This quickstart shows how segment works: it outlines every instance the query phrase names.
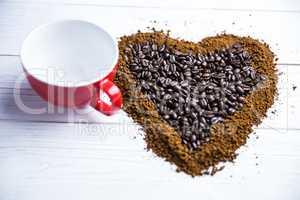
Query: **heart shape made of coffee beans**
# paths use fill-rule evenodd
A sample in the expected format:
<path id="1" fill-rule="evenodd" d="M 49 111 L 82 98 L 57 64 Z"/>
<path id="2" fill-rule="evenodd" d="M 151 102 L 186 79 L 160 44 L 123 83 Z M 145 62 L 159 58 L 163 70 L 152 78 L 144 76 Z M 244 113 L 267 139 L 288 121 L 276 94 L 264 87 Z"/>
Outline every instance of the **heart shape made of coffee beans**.
<path id="1" fill-rule="evenodd" d="M 241 145 L 245 144 L 248 136 L 252 131 L 252 127 L 259 124 L 267 111 L 272 106 L 277 91 L 276 87 L 277 79 L 276 68 L 274 62 L 274 56 L 267 45 L 249 37 L 240 37 L 226 34 L 206 38 L 198 43 L 175 40 L 162 32 L 140 33 L 122 37 L 119 43 L 120 56 L 119 61 L 119 67 L 115 80 L 122 92 L 124 100 L 123 108 L 133 120 L 142 126 L 145 133 L 145 138 L 148 148 L 171 163 L 176 164 L 178 171 L 183 171 L 193 176 L 209 173 L 213 174 L 220 169 L 215 166 L 224 161 L 232 161 L 236 156 L 236 151 Z"/>

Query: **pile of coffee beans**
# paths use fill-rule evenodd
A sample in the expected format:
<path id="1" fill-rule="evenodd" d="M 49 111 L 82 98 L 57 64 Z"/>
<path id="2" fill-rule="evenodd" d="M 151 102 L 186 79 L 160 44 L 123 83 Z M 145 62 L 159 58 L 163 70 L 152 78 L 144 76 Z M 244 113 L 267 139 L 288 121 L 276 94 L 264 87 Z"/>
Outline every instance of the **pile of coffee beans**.
<path id="1" fill-rule="evenodd" d="M 251 65 L 251 57 L 244 49 L 242 45 L 237 43 L 227 48 L 223 48 L 217 51 L 203 55 L 199 54 L 185 53 L 168 48 L 165 44 L 159 45 L 149 42 L 130 45 L 125 49 L 126 53 L 132 55 L 129 63 L 129 68 L 137 81 L 141 91 L 145 94 L 156 104 L 159 114 L 174 128 L 181 134 L 182 142 L 192 150 L 198 148 L 204 143 L 209 141 L 210 131 L 210 127 L 214 124 L 222 121 L 229 115 L 237 111 L 242 109 L 245 96 L 255 88 L 265 78 L 257 73 Z"/>
<path id="2" fill-rule="evenodd" d="M 121 91 L 123 95 L 124 104 L 122 108 L 135 123 L 139 124 L 144 132 L 144 137 L 146 148 L 165 160 L 176 165 L 176 172 L 184 172 L 192 176 L 199 176 L 207 174 L 212 175 L 223 168 L 222 163 L 228 161 L 232 161 L 236 158 L 238 149 L 247 142 L 247 138 L 253 131 L 253 126 L 259 125 L 276 99 L 278 77 L 275 56 L 267 44 L 251 37 L 242 37 L 230 34 L 223 34 L 207 37 L 198 42 L 193 42 L 172 38 L 161 30 L 152 32 L 138 32 L 128 36 L 122 36 L 119 41 L 119 66 L 114 81 Z"/>

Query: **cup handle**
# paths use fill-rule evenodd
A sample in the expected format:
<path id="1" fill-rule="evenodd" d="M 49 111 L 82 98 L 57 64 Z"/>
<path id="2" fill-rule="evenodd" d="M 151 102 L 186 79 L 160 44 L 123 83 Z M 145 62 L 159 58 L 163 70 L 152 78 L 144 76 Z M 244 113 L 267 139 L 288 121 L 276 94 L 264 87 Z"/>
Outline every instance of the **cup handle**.
<path id="1" fill-rule="evenodd" d="M 92 102 L 92 106 L 97 110 L 101 112 L 106 115 L 111 115 L 117 112 L 122 106 L 123 102 L 121 93 L 119 89 L 114 83 L 107 79 L 103 80 L 105 81 L 101 81 L 97 83 L 95 83 L 96 93 L 93 101 Z M 101 92 L 105 92 L 108 96 L 110 98 L 111 104 L 109 104 L 101 100 L 100 96 L 101 94 Z"/>

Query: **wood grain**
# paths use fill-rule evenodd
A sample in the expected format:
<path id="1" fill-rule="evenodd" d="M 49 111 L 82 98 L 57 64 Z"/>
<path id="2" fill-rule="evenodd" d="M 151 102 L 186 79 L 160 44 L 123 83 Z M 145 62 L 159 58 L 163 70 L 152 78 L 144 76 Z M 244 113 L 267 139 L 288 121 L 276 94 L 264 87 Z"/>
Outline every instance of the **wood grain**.
<path id="1" fill-rule="evenodd" d="M 0 3 L 0 11 L 1 15 L 0 24 L 0 55 L 18 55 L 22 42 L 28 33 L 38 25 L 52 21 L 72 18 L 86 20 L 99 24 L 109 31 L 116 37 L 135 32 L 139 29 L 148 31 L 147 27 L 154 27 L 158 29 L 172 30 L 172 36 L 194 41 L 198 41 L 207 36 L 211 36 L 224 31 L 240 35 L 249 35 L 255 38 L 262 39 L 271 45 L 272 49 L 278 56 L 281 63 L 289 63 L 291 64 L 300 63 L 300 46 L 298 40 L 300 32 L 299 24 L 300 12 L 272 12 L 233 10 L 217 10 L 205 9 L 200 11 L 196 10 L 172 9 L 114 7 L 90 6 L 46 4 L 24 4 Z"/>

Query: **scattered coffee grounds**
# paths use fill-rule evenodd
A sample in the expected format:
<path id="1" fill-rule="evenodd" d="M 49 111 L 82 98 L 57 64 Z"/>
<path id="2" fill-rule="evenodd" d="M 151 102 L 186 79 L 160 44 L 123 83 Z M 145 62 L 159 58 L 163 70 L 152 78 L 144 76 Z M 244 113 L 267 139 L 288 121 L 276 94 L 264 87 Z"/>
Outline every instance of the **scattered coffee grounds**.
<path id="1" fill-rule="evenodd" d="M 267 109 L 273 104 L 276 93 L 277 77 L 273 54 L 266 45 L 249 37 L 240 37 L 232 35 L 222 35 L 206 38 L 198 43 L 176 40 L 161 32 L 153 32 L 149 33 L 139 33 L 129 36 L 122 37 L 119 46 L 120 51 L 119 68 L 116 78 L 116 82 L 122 91 L 124 100 L 124 109 L 137 123 L 141 124 L 146 134 L 145 139 L 147 143 L 147 147 L 160 156 L 177 165 L 179 171 L 183 171 L 191 175 L 213 174 L 222 169 L 215 166 L 222 161 L 232 161 L 236 156 L 235 151 L 246 142 L 247 137 L 252 131 L 252 126 L 260 123 L 262 118 L 266 115 Z"/>

